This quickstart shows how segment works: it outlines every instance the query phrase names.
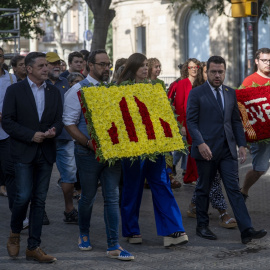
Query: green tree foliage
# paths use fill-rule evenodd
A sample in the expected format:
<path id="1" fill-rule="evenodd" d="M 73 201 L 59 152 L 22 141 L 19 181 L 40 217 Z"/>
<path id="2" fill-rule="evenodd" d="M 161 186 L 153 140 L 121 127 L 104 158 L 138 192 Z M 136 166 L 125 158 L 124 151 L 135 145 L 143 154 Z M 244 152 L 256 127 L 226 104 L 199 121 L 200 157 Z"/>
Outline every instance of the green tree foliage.
<path id="1" fill-rule="evenodd" d="M 44 34 L 42 30 L 39 25 L 39 19 L 42 14 L 46 13 L 48 9 L 48 5 L 47 0 L 10 0 L 6 1 L 2 0 L 4 1 L 0 1 L 0 8 L 20 8 L 20 35 L 26 38 L 34 38 L 40 34 Z M 0 30 L 9 30 L 13 29 L 13 17 L 0 17 Z M 0 14 L 4 14 L 2 11 Z"/>
<path id="2" fill-rule="evenodd" d="M 205 15 L 207 14 L 207 10 L 213 10 L 217 11 L 219 15 L 229 15 L 225 13 L 225 4 L 227 3 L 231 3 L 231 0 L 218 0 L 214 1 L 208 0 L 188 0 L 190 1 L 182 0 L 171 0 L 172 4 L 179 3 L 189 3 L 190 5 L 191 10 L 197 10 L 199 14 L 203 14 Z M 262 17 L 263 21 L 264 19 L 265 21 L 269 14 L 270 0 L 258 0 L 258 17 Z"/>

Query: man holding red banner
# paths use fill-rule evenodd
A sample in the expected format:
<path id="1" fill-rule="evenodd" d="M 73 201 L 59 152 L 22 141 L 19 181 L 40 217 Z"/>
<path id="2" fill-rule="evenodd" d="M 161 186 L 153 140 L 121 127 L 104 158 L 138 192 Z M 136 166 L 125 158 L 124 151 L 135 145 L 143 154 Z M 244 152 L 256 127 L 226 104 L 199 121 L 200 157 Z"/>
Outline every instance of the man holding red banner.
<path id="1" fill-rule="evenodd" d="M 245 179 L 244 184 L 241 191 L 245 201 L 248 197 L 248 192 L 249 190 L 269 168 L 270 150 L 270 144 L 252 143 L 250 147 L 250 152 L 252 156 L 252 161 L 253 169 L 249 171 L 246 175 Z M 254 73 L 245 78 L 242 84 L 245 87 L 251 87 L 253 84 L 264 85 L 270 81 L 270 48 L 261 48 L 256 52 L 255 57 L 255 62 Z"/>

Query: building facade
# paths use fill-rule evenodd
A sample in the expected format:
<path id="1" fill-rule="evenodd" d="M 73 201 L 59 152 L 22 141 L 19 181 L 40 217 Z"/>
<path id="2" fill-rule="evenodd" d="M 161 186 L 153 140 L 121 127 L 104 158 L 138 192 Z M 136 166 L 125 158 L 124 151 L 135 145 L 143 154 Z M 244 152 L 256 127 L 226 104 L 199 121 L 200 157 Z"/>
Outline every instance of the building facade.
<path id="1" fill-rule="evenodd" d="M 162 65 L 162 73 L 160 77 L 164 79 L 167 84 L 179 76 L 179 70 L 178 65 L 185 62 L 189 58 L 194 57 L 201 61 L 206 61 L 212 55 L 220 55 L 225 58 L 227 65 L 227 71 L 225 83 L 233 87 L 238 87 L 241 83 L 244 77 L 245 62 L 245 42 L 244 19 L 240 18 L 236 19 L 226 15 L 218 16 L 217 12 L 209 10 L 207 16 L 203 15 L 199 15 L 196 11 L 191 11 L 188 1 L 184 4 L 175 4 L 173 7 L 169 0 L 112 0 L 112 7 L 116 10 L 116 15 L 113 21 L 113 54 L 115 60 L 121 57 L 127 57 L 136 51 L 145 54 L 148 58 L 153 57 L 157 57 L 160 61 Z M 260 21 L 259 32 L 259 47 L 265 45 L 265 40 L 270 39 L 269 32 L 269 21 L 265 24 Z M 225 12 L 229 15 L 231 11 L 231 6 L 228 2 Z M 267 31 L 267 36 L 262 33 Z"/>

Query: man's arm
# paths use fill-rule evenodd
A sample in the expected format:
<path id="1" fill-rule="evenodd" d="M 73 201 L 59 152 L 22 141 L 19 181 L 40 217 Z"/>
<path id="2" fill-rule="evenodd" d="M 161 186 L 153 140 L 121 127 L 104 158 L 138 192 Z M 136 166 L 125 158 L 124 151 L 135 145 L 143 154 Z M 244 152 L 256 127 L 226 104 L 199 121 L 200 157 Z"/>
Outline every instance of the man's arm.
<path id="1" fill-rule="evenodd" d="M 63 107 L 61 95 L 59 90 L 57 88 L 56 91 L 58 97 L 56 98 L 58 99 L 57 106 L 57 110 L 55 116 L 54 122 L 49 130 L 45 132 L 46 136 L 46 138 L 50 138 L 55 137 L 61 134 L 62 130 L 64 125 L 62 121 L 63 109 Z"/>
<path id="2" fill-rule="evenodd" d="M 17 115 L 16 106 L 16 100 L 15 93 L 16 89 L 13 84 L 7 88 L 3 104 L 2 119 L 2 126 L 6 133 L 10 135 L 12 137 L 20 141 L 31 143 L 34 136 L 36 132 L 17 123 L 16 120 L 16 113 Z M 23 102 L 23 100 L 20 101 Z"/>
<path id="3" fill-rule="evenodd" d="M 199 99 L 196 94 L 193 90 L 191 90 L 188 97 L 187 108 L 186 114 L 187 116 L 186 122 L 187 124 L 188 131 L 190 134 L 192 138 L 192 143 L 197 146 L 203 143 L 204 143 L 198 124 L 199 120 L 199 112 L 200 110 Z"/>
<path id="4" fill-rule="evenodd" d="M 234 90 L 232 88 L 234 101 L 234 106 L 231 119 L 232 126 L 234 137 L 235 135 L 236 142 L 238 146 L 239 147 L 243 146 L 246 147 L 246 141 L 245 137 L 244 130 L 240 116 L 239 109 L 237 103 L 236 95 Z"/>
<path id="5" fill-rule="evenodd" d="M 64 101 L 63 118 L 63 122 L 67 131 L 72 137 L 74 139 L 83 146 L 89 147 L 89 148 L 93 150 L 93 146 L 91 140 L 88 138 L 78 129 L 77 124 L 79 120 L 81 113 L 81 107 L 77 93 L 79 91 L 79 87 L 75 84 L 65 95 Z"/>
<path id="6" fill-rule="evenodd" d="M 72 137 L 74 139 L 80 144 L 83 146 L 87 147 L 93 150 L 94 150 L 92 142 L 81 132 L 75 124 L 67 126 L 65 126 L 65 127 L 68 132 Z"/>

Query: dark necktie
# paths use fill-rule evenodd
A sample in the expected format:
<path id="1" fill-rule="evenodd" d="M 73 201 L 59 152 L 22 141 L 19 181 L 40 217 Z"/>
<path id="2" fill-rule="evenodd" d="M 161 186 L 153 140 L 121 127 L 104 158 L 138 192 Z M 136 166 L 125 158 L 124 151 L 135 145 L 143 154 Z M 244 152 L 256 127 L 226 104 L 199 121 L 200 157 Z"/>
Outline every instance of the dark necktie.
<path id="1" fill-rule="evenodd" d="M 215 88 L 216 94 L 217 92 L 217 97 L 216 98 L 219 105 L 222 111 L 223 114 L 223 106 L 221 97 L 220 90 L 219 88 Z"/>

